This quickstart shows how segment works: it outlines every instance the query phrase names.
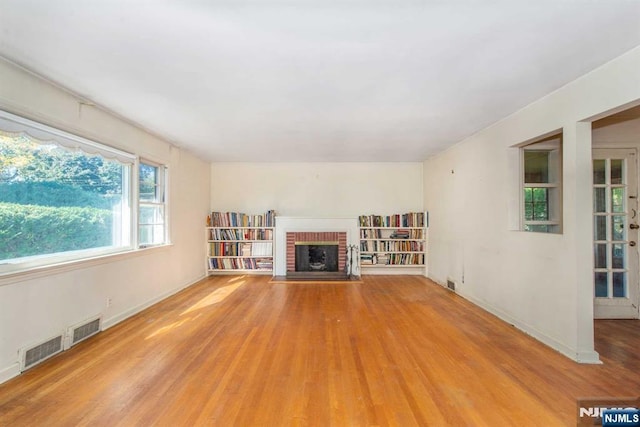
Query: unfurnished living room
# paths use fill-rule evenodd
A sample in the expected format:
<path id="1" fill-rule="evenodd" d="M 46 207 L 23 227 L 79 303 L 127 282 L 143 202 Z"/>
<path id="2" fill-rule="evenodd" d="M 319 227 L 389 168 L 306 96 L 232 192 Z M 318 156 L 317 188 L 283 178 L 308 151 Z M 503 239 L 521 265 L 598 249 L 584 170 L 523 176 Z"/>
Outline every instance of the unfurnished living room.
<path id="1" fill-rule="evenodd" d="M 640 271 L 638 206 L 640 130 L 640 2 L 635 0 L 507 1 L 275 1 L 253 2 L 105 0 L 0 0 L 0 426 L 519 426 L 640 425 Z"/>

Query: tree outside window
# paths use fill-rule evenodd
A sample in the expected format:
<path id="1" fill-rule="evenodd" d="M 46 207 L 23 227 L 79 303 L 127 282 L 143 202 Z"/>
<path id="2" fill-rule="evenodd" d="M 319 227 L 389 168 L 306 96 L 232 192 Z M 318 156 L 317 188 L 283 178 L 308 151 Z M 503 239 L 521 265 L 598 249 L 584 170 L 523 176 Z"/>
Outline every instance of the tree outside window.
<path id="1" fill-rule="evenodd" d="M 59 145 L 32 137 L 25 132 L 11 132 L 0 130 L 0 260 L 18 260 L 28 257 L 56 254 L 95 249 L 115 249 L 130 246 L 130 228 L 126 221 L 129 202 L 127 195 L 130 165 L 111 159 L 77 150 L 73 151 Z"/>
<path id="2" fill-rule="evenodd" d="M 523 192 L 522 229 L 526 231 L 552 233 L 561 233 L 561 135 L 557 135 L 522 148 L 523 176 Z"/>
<path id="3" fill-rule="evenodd" d="M 139 214 L 138 243 L 140 247 L 145 247 L 167 243 L 165 224 L 166 206 L 166 167 L 145 161 L 141 161 L 139 167 Z"/>

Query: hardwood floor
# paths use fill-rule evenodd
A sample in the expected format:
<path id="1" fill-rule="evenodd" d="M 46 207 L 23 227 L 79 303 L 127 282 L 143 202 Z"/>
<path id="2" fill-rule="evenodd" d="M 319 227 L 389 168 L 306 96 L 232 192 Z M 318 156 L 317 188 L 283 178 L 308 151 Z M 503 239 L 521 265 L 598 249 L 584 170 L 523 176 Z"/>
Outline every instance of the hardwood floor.
<path id="1" fill-rule="evenodd" d="M 601 365 L 579 365 L 425 278 L 406 276 L 366 276 L 362 283 L 270 283 L 266 276 L 220 276 L 209 278 L 57 356 L 0 386 L 0 426 L 137 425 L 300 426 L 410 426 L 414 425 L 455 426 L 576 425 L 576 398 L 594 396 L 640 396 L 640 322 L 596 322 L 597 346 L 605 363 Z"/>

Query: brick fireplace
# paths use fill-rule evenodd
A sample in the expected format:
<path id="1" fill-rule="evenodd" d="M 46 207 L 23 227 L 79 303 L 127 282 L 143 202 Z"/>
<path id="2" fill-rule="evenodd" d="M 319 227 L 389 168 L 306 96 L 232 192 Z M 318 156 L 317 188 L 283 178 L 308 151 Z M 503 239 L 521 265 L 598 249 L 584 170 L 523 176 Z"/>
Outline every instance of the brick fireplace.
<path id="1" fill-rule="evenodd" d="M 274 235 L 274 245 L 275 249 L 274 260 L 274 276 L 284 277 L 295 273 L 295 263 L 296 241 L 300 245 L 306 242 L 315 243 L 329 243 L 338 242 L 338 273 L 344 273 L 348 260 L 347 249 L 349 245 L 359 246 L 359 224 L 357 218 L 322 218 L 300 217 L 287 217 L 277 216 L 276 221 L 276 227 Z M 355 259 L 352 266 L 352 274 L 359 277 L 359 261 Z"/>
<path id="2" fill-rule="evenodd" d="M 345 271 L 347 259 L 346 253 L 347 239 L 347 232 L 286 232 L 286 269 L 287 273 L 296 271 L 296 246 L 303 244 L 318 246 L 326 246 L 334 244 L 337 245 L 337 271 Z"/>

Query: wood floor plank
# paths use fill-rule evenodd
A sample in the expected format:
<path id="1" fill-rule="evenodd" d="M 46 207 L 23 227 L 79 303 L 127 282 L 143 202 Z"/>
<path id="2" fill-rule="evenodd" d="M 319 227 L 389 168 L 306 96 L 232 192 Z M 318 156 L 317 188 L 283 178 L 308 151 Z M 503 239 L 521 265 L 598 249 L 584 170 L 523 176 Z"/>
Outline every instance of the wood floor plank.
<path id="1" fill-rule="evenodd" d="M 604 365 L 579 365 L 444 288 L 418 276 L 365 276 L 361 282 L 275 282 L 264 276 L 217 276 L 205 280 L 78 345 L 0 386 L 0 426 L 150 426 L 214 425 L 235 426 L 426 426 L 576 425 L 576 399 L 593 396 L 640 396 L 640 321 L 595 321 L 596 345 Z"/>

